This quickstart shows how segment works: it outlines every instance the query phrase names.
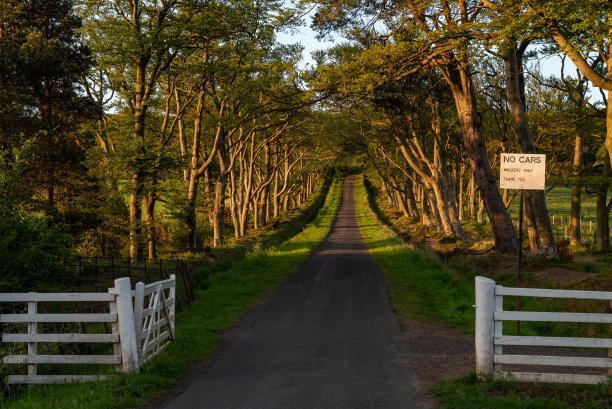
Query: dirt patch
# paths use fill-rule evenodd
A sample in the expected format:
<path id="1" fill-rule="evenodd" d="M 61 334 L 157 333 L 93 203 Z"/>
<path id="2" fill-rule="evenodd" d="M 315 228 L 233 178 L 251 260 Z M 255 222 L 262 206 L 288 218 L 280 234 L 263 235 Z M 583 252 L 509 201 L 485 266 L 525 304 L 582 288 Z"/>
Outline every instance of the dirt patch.
<path id="1" fill-rule="evenodd" d="M 493 272 L 516 272 L 518 267 L 517 257 L 513 255 L 499 254 L 487 251 L 477 250 L 470 250 L 471 264 L 471 269 L 475 271 L 479 271 L 486 275 Z"/>
<path id="2" fill-rule="evenodd" d="M 402 323 L 404 328 L 403 337 L 407 347 L 406 356 L 413 373 L 418 374 L 419 387 L 425 392 L 439 382 L 445 380 L 450 380 L 464 375 L 475 369 L 475 359 L 474 340 L 472 336 L 460 333 L 459 331 L 432 324 L 421 320 L 410 320 Z M 428 403 L 434 408 L 439 406 L 437 398 L 431 395 L 427 395 Z"/>
<path id="3" fill-rule="evenodd" d="M 529 274 L 533 275 L 536 279 L 553 283 L 564 285 L 585 279 L 595 277 L 596 273 L 589 273 L 581 271 L 578 271 L 561 267 L 548 267 L 535 271 L 531 271 Z"/>

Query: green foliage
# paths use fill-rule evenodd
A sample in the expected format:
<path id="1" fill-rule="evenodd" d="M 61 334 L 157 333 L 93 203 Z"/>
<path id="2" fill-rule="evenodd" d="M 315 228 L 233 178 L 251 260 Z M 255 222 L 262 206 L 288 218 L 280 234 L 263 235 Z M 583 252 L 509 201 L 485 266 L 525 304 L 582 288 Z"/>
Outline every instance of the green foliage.
<path id="1" fill-rule="evenodd" d="M 219 345 L 221 334 L 240 319 L 248 309 L 260 302 L 294 270 L 327 235 L 333 223 L 340 204 L 342 191 L 340 181 L 335 181 L 321 210 L 313 222 L 292 239 L 274 248 L 214 264 L 198 274 L 202 289 L 196 291 L 197 301 L 185 311 L 177 314 L 176 331 L 176 343 L 146 365 L 140 373 L 131 376 L 119 375 L 110 380 L 92 383 L 50 386 L 36 386 L 31 389 L 23 388 L 11 398 L 0 398 L 0 408 L 5 409 L 121 409 L 139 406 L 156 397 L 181 379 L 194 363 L 211 355 Z"/>
<path id="2" fill-rule="evenodd" d="M 72 239 L 69 235 L 58 232 L 48 225 L 45 218 L 34 218 L 26 215 L 19 205 L 16 195 L 19 191 L 17 185 L 22 176 L 23 166 L 19 152 L 15 151 L 13 156 L 10 160 L 7 154 L 0 155 L 0 292 L 21 291 L 30 291 L 46 287 L 65 279 L 65 273 L 59 262 L 71 254 Z"/>

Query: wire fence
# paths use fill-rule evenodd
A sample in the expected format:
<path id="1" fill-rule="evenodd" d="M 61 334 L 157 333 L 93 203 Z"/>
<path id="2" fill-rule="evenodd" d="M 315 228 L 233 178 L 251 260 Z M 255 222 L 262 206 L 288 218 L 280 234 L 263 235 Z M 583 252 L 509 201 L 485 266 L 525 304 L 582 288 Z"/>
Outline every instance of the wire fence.
<path id="1" fill-rule="evenodd" d="M 104 257 L 75 257 L 77 258 L 63 260 L 63 265 L 74 277 L 74 290 L 87 289 L 92 292 L 105 291 L 108 287 L 112 287 L 115 279 L 122 277 L 130 277 L 132 284 L 141 281 L 147 284 L 153 282 L 168 279 L 172 273 L 177 276 L 177 307 L 181 309 L 192 302 L 194 298 L 193 286 L 190 269 L 187 263 L 178 259 L 172 260 L 149 260 L 145 259 L 141 260 L 127 257 L 122 258 Z"/>

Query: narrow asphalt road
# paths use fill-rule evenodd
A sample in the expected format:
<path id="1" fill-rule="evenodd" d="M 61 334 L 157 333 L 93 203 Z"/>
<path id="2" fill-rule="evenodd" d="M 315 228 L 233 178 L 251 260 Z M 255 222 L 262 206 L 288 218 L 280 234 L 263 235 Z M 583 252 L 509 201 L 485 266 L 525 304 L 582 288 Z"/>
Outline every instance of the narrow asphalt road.
<path id="1" fill-rule="evenodd" d="M 151 406 L 156 409 L 229 408 L 260 409 L 411 408 L 424 408 L 428 407 L 402 352 L 410 347 L 402 343 L 400 326 L 389 302 L 389 293 L 380 270 L 367 250 L 358 227 L 355 209 L 354 178 L 350 176 L 345 179 L 342 204 L 336 221 L 327 239 L 288 280 L 261 305 L 246 316 L 243 322 L 229 332 L 219 352 L 185 381 Z"/>

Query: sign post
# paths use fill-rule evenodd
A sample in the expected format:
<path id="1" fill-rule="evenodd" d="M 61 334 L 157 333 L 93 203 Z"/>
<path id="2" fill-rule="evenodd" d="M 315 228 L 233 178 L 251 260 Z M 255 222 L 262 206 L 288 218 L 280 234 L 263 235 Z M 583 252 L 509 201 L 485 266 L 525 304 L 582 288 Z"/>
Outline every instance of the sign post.
<path id="1" fill-rule="evenodd" d="M 543 154 L 528 154 L 502 153 L 500 164 L 500 189 L 516 189 L 520 190 L 519 216 L 519 239 L 518 262 L 518 271 L 517 286 L 520 288 L 522 284 L 522 260 L 523 256 L 522 252 L 523 232 L 523 213 L 524 201 L 523 190 L 545 190 L 545 168 L 546 156 Z M 520 311 L 520 297 L 517 297 L 517 311 Z M 517 335 L 520 330 L 520 321 L 517 321 Z"/>

